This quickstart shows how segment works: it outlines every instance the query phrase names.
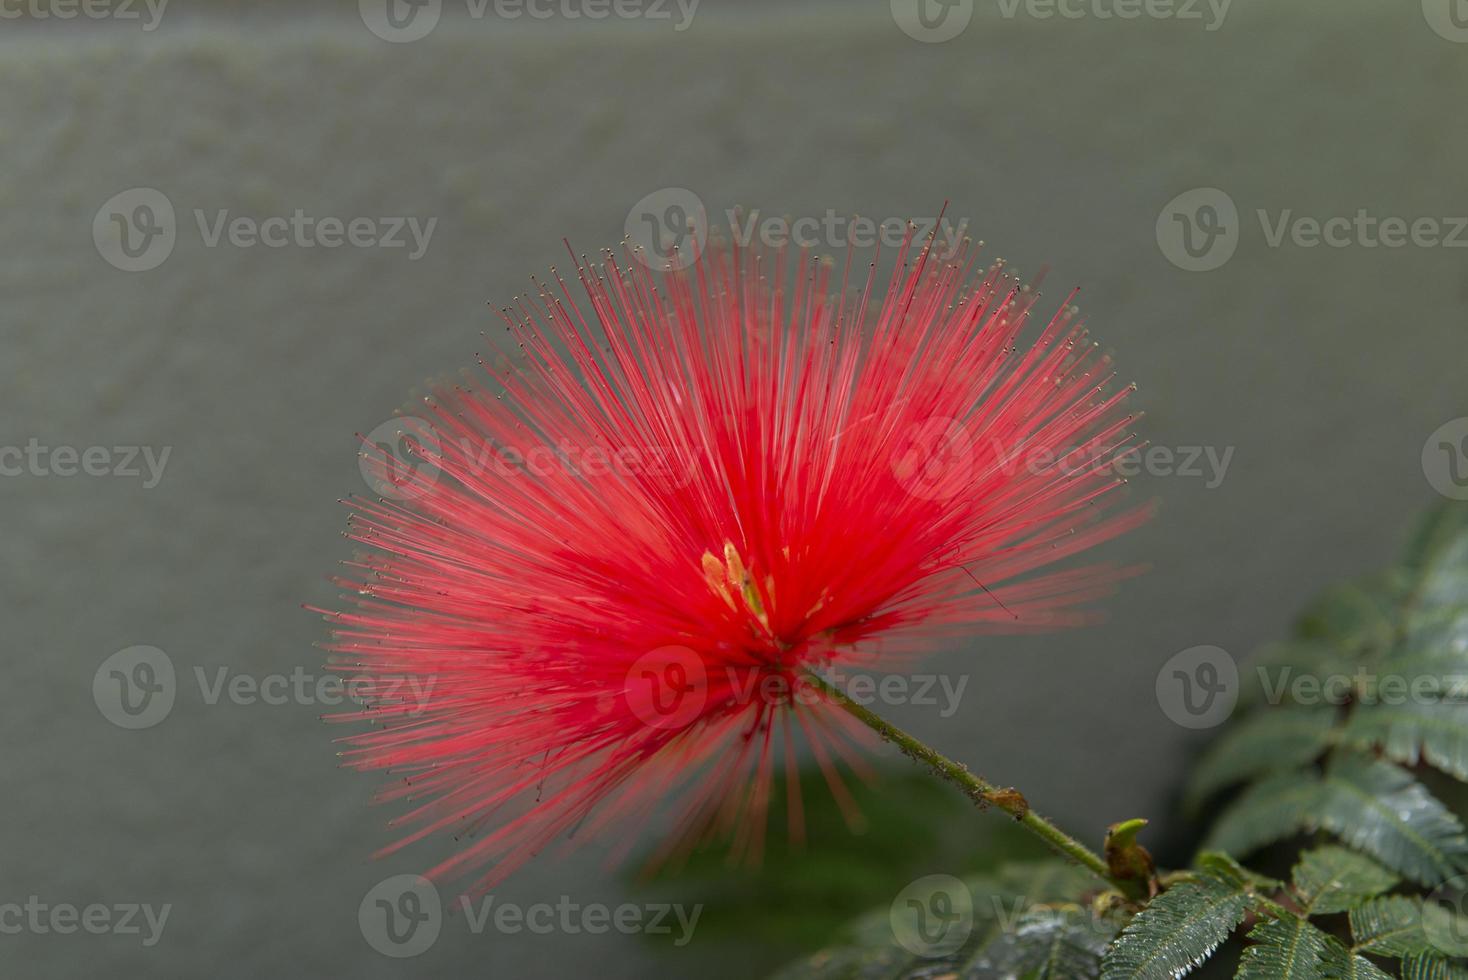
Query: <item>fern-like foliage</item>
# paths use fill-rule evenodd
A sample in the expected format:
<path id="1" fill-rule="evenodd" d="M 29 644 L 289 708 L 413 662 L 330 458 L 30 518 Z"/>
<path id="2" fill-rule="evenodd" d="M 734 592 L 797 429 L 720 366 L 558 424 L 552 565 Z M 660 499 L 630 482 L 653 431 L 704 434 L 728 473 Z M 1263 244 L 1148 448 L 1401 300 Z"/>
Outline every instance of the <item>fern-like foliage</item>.
<path id="1" fill-rule="evenodd" d="M 1094 907 L 1084 896 L 1100 887 L 1088 874 L 1064 862 L 1050 860 L 1002 866 L 996 873 L 963 878 L 961 897 L 945 892 L 942 915 L 933 915 L 937 904 L 926 896 L 901 896 L 891 906 L 874 910 L 847 929 L 845 943 L 796 962 L 776 974 L 777 980 L 987 980 L 1004 977 L 1023 977 L 1027 980 L 1077 980 L 1098 975 L 1103 953 L 1120 927 L 1120 918 L 1103 905 Z"/>
<path id="2" fill-rule="evenodd" d="M 1293 915 L 1261 922 L 1247 936 L 1253 944 L 1244 951 L 1236 976 L 1240 980 L 1319 980 L 1324 974 L 1330 938 L 1307 920 Z"/>
<path id="3" fill-rule="evenodd" d="M 1327 830 L 1401 874 L 1426 885 L 1435 885 L 1459 874 L 1468 856 L 1468 843 L 1459 820 L 1406 771 L 1390 763 L 1346 751 L 1335 752 L 1323 775 L 1310 768 L 1262 781 L 1218 820 L 1206 847 L 1243 855 L 1266 843 L 1303 831 Z"/>
<path id="4" fill-rule="evenodd" d="M 1344 912 L 1394 887 L 1398 882 L 1398 877 L 1368 858 L 1342 847 L 1326 845 L 1304 853 L 1292 873 L 1294 891 L 1305 914 L 1326 914 Z"/>
<path id="5" fill-rule="evenodd" d="M 1301 854 L 1289 887 L 1259 906 L 1240 964 L 1239 977 L 1464 977 L 1468 924 L 1445 898 L 1461 898 L 1468 868 L 1468 840 L 1462 821 L 1422 780 L 1423 767 L 1468 782 L 1468 506 L 1444 503 L 1421 519 L 1399 565 L 1366 579 L 1331 589 L 1308 607 L 1292 640 L 1269 648 L 1244 672 L 1239 715 L 1197 766 L 1186 800 L 1195 813 L 1230 786 L 1243 787 L 1215 818 L 1203 847 L 1245 857 L 1262 847 L 1309 833 L 1338 840 Z"/>
<path id="6" fill-rule="evenodd" d="M 1103 960 L 1102 980 L 1169 980 L 1182 976 L 1211 955 L 1237 927 L 1256 900 L 1250 880 L 1241 869 L 1229 862 L 1218 858 L 1196 876 L 1174 885 L 1155 899 L 1130 921 Z"/>
<path id="7" fill-rule="evenodd" d="M 1269 648 L 1242 673 L 1238 714 L 1195 770 L 1184 802 L 1195 816 L 1207 807 L 1216 813 L 1193 870 L 1160 876 L 1160 890 L 1147 901 L 1125 895 L 1063 864 L 1041 863 L 964 881 L 972 901 L 961 943 L 921 950 L 901 938 L 913 928 L 896 905 L 873 913 L 848 932 L 846 944 L 792 965 L 779 975 L 784 980 L 918 980 L 1179 980 L 1234 936 L 1244 941 L 1236 978 L 1254 980 L 1468 980 L 1468 839 L 1461 818 L 1428 787 L 1425 768 L 1468 784 L 1468 504 L 1446 504 L 1426 515 L 1413 533 L 1401 563 L 1371 578 L 1334 588 L 1310 605 L 1292 639 Z M 1265 846 L 1315 836 L 1294 864 L 1288 882 L 1274 881 L 1237 863 Z"/>

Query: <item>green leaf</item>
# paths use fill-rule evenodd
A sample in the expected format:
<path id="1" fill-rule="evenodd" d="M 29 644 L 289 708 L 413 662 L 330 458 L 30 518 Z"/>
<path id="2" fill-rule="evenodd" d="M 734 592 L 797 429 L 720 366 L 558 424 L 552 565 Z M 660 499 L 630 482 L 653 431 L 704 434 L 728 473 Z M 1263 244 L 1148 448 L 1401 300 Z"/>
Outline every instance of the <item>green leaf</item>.
<path id="1" fill-rule="evenodd" d="M 1414 762 L 1419 757 L 1461 779 L 1468 779 L 1468 736 L 1463 719 L 1468 710 L 1468 504 L 1446 502 L 1429 511 L 1417 524 L 1406 551 L 1404 567 L 1411 584 L 1398 647 L 1381 669 L 1383 674 L 1410 685 L 1426 684 L 1431 691 L 1411 690 L 1391 703 L 1371 703 L 1360 726 L 1362 736 L 1371 738 L 1397 759 Z"/>
<path id="2" fill-rule="evenodd" d="M 1468 861 L 1468 843 L 1459 820 L 1407 772 L 1390 763 L 1338 751 L 1323 778 L 1309 770 L 1271 777 L 1254 785 L 1227 808 L 1211 830 L 1206 847 L 1241 855 L 1301 831 L 1328 830 L 1357 850 L 1363 851 L 1390 869 L 1422 884 L 1434 885 L 1459 872 Z"/>
<path id="3" fill-rule="evenodd" d="M 1261 846 L 1290 836 L 1300 831 L 1325 804 L 1327 793 L 1320 774 L 1312 769 L 1269 776 L 1250 787 L 1227 807 L 1215 822 L 1204 844 L 1205 849 L 1246 856 Z"/>
<path id="4" fill-rule="evenodd" d="M 1038 908 L 1025 913 L 1011 928 L 1003 931 L 973 962 L 971 968 L 952 975 L 979 977 L 1023 977 L 1027 980 L 1080 980 L 1098 977 L 1104 951 L 1119 928 L 1112 920 L 1092 915 L 1078 908 Z"/>
<path id="5" fill-rule="evenodd" d="M 1254 943 L 1243 952 L 1236 976 L 1237 980 L 1320 980 L 1325 976 L 1324 969 L 1328 936 L 1304 919 L 1290 916 L 1261 922 L 1247 936 Z"/>
<path id="6" fill-rule="evenodd" d="M 1304 639 L 1269 645 L 1249 660 L 1241 672 L 1239 705 L 1243 707 L 1316 706 L 1319 702 L 1318 695 L 1307 700 L 1295 696 L 1298 690 L 1311 694 L 1310 684 L 1317 691 L 1328 679 L 1341 676 L 1349 677 L 1356 670 L 1359 660 L 1339 644 L 1313 639 Z"/>
<path id="7" fill-rule="evenodd" d="M 1364 957 L 1347 948 L 1333 937 L 1328 937 L 1322 962 L 1324 974 L 1330 980 L 1393 980 L 1390 975 Z"/>
<path id="8" fill-rule="evenodd" d="M 1339 712 L 1329 706 L 1268 708 L 1256 712 L 1235 725 L 1214 744 L 1197 766 L 1188 793 L 1190 809 L 1195 809 L 1199 802 L 1225 786 L 1261 775 L 1296 768 L 1314 759 L 1329 745 L 1331 733 Z"/>
<path id="9" fill-rule="evenodd" d="M 1454 521 L 1445 525 L 1455 533 L 1445 535 L 1441 519 L 1419 534 L 1424 543 L 1417 596 L 1404 621 L 1402 638 L 1393 653 L 1372 672 L 1373 690 L 1364 692 L 1344 734 L 1352 744 L 1381 748 L 1391 758 L 1411 765 L 1421 761 L 1468 782 L 1468 557 L 1468 537 Z"/>
<path id="10" fill-rule="evenodd" d="M 1410 592 L 1411 578 L 1403 569 L 1392 569 L 1384 573 L 1331 587 L 1309 605 L 1297 624 L 1297 633 L 1303 638 L 1324 641 L 1332 648 L 1358 654 L 1387 649 L 1395 642 L 1402 604 Z"/>
<path id="11" fill-rule="evenodd" d="M 1076 900 L 1099 885 L 1089 873 L 1071 864 L 1053 859 L 1002 866 L 995 873 L 962 879 L 972 901 L 949 912 L 955 916 L 945 929 L 959 930 L 944 936 L 957 947 L 938 956 L 935 950 L 903 948 L 894 929 L 903 910 L 890 904 L 870 911 L 846 930 L 847 943 L 792 962 L 775 974 L 777 980 L 895 980 L 901 978 L 1019 976 L 1040 980 L 1088 980 L 1097 976 L 1101 952 L 1120 926 L 1112 920 L 1083 911 Z M 989 958 L 1013 972 L 985 973 L 980 967 Z M 1089 962 L 1089 972 L 1064 972 L 1069 969 L 1083 970 Z"/>
<path id="12" fill-rule="evenodd" d="M 1424 659 L 1442 668 L 1460 673 L 1463 667 L 1468 664 L 1468 597 L 1460 596 L 1455 603 L 1442 602 L 1432 606 L 1416 606 L 1408 608 L 1402 627 L 1401 641 L 1393 652 L 1392 661 L 1398 661 L 1414 658 Z"/>
<path id="13" fill-rule="evenodd" d="M 1425 952 L 1411 955 L 1403 959 L 1401 971 L 1402 980 L 1468 980 L 1468 967 L 1460 960 L 1456 962 L 1440 955 Z"/>
<path id="14" fill-rule="evenodd" d="M 1435 885 L 1459 872 L 1468 860 L 1468 843 L 1459 820 L 1406 771 L 1390 763 L 1349 753 L 1336 753 L 1325 778 L 1326 800 L 1320 812 L 1306 819 L 1306 828 L 1323 827 L 1355 848 L 1368 853 L 1386 867 L 1422 884 Z"/>
<path id="15" fill-rule="evenodd" d="M 1155 898 L 1135 916 L 1105 954 L 1101 980 L 1176 980 L 1208 958 L 1242 920 L 1253 899 L 1244 878 L 1212 869 L 1174 886 Z"/>
<path id="16" fill-rule="evenodd" d="M 845 947 L 821 951 L 809 957 L 787 965 L 772 975 L 771 980 L 875 980 L 908 976 L 908 968 L 913 965 L 913 955 L 897 946 L 876 946 L 872 947 Z"/>
<path id="17" fill-rule="evenodd" d="M 1468 781 L 1468 704 L 1410 701 L 1400 704 L 1363 706 L 1354 711 L 1343 733 L 1343 740 L 1362 749 L 1379 747 L 1390 759 L 1409 765 L 1423 761 L 1461 780 Z"/>
<path id="18" fill-rule="evenodd" d="M 1465 889 L 1468 885 L 1468 876 L 1456 878 L 1450 885 L 1438 888 L 1424 900 L 1421 911 L 1424 934 L 1428 943 L 1436 954 L 1455 959 L 1468 958 L 1468 916 L 1465 912 Z"/>
<path id="19" fill-rule="evenodd" d="M 1070 902 L 1089 891 L 1094 893 L 1100 886 L 1099 881 L 1088 871 L 1075 864 L 1052 857 L 1033 861 L 1013 862 L 1002 865 L 992 874 L 973 879 L 976 894 L 983 888 L 987 894 L 1019 898 L 1034 904 Z"/>
<path id="20" fill-rule="evenodd" d="M 1414 578 L 1412 604 L 1419 609 L 1442 605 L 1461 606 L 1468 595 L 1468 507 L 1462 503 L 1443 502 L 1426 513 L 1412 532 L 1404 558 L 1404 566 Z"/>
<path id="21" fill-rule="evenodd" d="M 1410 680 L 1442 678 L 1442 691 L 1454 693 L 1452 700 L 1463 702 L 1462 681 L 1468 670 L 1468 592 L 1453 594 L 1435 591 L 1432 583 L 1423 586 L 1434 599 L 1433 604 L 1424 604 L 1420 598 L 1404 609 L 1399 641 L 1380 667 L 1381 672 L 1403 675 Z"/>
<path id="22" fill-rule="evenodd" d="M 1314 915 L 1342 912 L 1393 887 L 1399 881 L 1398 877 L 1369 858 L 1338 846 L 1326 845 L 1304 853 L 1292 872 L 1294 889 L 1307 914 Z"/>
<path id="23" fill-rule="evenodd" d="M 1356 950 L 1386 957 L 1400 957 L 1431 950 L 1422 923 L 1422 909 L 1420 900 L 1413 897 L 1394 895 L 1371 900 L 1349 911 L 1349 919 Z"/>
<path id="24" fill-rule="evenodd" d="M 1246 887 L 1256 892 L 1270 893 L 1283 888 L 1282 882 L 1256 872 L 1245 867 L 1228 854 L 1220 851 L 1203 851 L 1196 856 L 1195 867 L 1198 872 L 1210 874 L 1224 879 L 1241 881 Z"/>

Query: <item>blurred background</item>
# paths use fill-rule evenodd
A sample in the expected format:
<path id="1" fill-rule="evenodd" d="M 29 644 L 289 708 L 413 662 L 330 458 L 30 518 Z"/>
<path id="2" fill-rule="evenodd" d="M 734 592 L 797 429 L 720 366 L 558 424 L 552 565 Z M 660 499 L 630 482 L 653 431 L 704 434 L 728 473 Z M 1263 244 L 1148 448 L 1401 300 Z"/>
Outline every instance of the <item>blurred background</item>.
<path id="1" fill-rule="evenodd" d="M 1077 283 L 1094 332 L 1138 385 L 1144 435 L 1159 448 L 1133 489 L 1162 503 L 1158 519 L 1109 549 L 1108 558 L 1152 566 L 1108 604 L 1105 625 L 1060 635 L 985 639 L 934 654 L 932 669 L 969 682 L 958 712 L 901 704 L 883 712 L 1094 843 L 1108 822 L 1144 814 L 1163 860 L 1184 861 L 1195 830 L 1175 814 L 1178 777 L 1209 733 L 1172 718 L 1158 673 L 1179 652 L 1212 644 L 1243 660 L 1325 583 L 1386 564 L 1415 510 L 1465 486 L 1463 459 L 1433 456 L 1435 433 L 1462 438 L 1468 356 L 1467 5 L 1458 1 L 865 0 L 765 3 L 748 0 L 231 4 L 184 0 L 17 0 L 0 4 L 0 200 L 5 204 L 0 567 L 7 602 L 0 905 L 106 906 L 108 927 L 0 931 L 2 972 L 23 977 L 755 976 L 821 936 L 767 932 L 707 910 L 692 937 L 473 927 L 456 914 L 411 958 L 383 954 L 359 915 L 381 881 L 428 868 L 450 843 L 426 844 L 375 862 L 392 810 L 368 805 L 376 780 L 339 769 L 316 689 L 326 626 L 300 603 L 331 604 L 334 563 L 350 554 L 339 496 L 365 492 L 355 435 L 385 423 L 428 379 L 452 375 L 494 347 L 492 311 L 565 256 L 563 236 L 587 252 L 700 206 L 716 226 L 735 205 L 768 216 L 946 217 L 1028 274 L 1050 266 L 1052 296 Z M 595 844 L 564 860 L 546 854 L 494 893 L 498 903 L 618 906 L 701 900 L 690 882 L 637 886 Z M 118 668 L 161 692 L 147 709 L 106 704 Z M 999 816 L 963 814 L 966 847 L 1002 830 Z M 796 894 L 789 917 L 825 915 L 824 887 Z M 895 872 L 889 895 L 912 875 L 948 869 L 937 859 Z M 834 823 L 819 846 L 863 850 Z"/>

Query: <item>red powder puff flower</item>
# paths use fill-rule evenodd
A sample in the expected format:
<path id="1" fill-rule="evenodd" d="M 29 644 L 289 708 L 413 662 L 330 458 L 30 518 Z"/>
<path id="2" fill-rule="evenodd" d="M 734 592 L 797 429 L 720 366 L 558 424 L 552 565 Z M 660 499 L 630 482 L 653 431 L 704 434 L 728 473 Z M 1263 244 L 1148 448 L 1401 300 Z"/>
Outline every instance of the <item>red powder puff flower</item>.
<path id="1" fill-rule="evenodd" d="M 1112 369 L 1086 338 L 1068 302 L 1029 346 L 1018 340 L 1036 297 L 996 266 L 980 270 L 970 244 L 943 258 L 909 231 L 884 294 L 876 290 L 875 262 L 859 289 L 848 289 L 851 266 L 766 250 L 714 245 L 686 268 L 653 274 L 635 253 L 576 263 L 585 309 L 559 276 L 502 316 L 525 364 L 436 390 L 419 417 L 400 420 L 409 464 L 370 445 L 363 456 L 388 491 L 380 502 L 352 499 L 351 537 L 371 550 L 350 564 L 351 609 L 334 613 L 333 659 L 370 707 L 339 718 L 372 720 L 374 729 L 348 739 L 347 764 L 399 775 L 383 795 L 414 807 L 394 824 L 410 830 L 391 850 L 439 831 L 477 834 L 429 874 L 482 873 L 476 888 L 488 888 L 557 837 L 642 822 L 667 801 L 678 822 L 662 858 L 714 832 L 752 856 L 760 851 L 776 765 L 791 775 L 799 742 L 814 756 L 842 801 L 841 765 L 857 767 L 869 732 L 807 682 L 811 670 L 896 667 L 946 633 L 1070 626 L 1091 618 L 1082 605 L 1109 592 L 1121 571 L 1108 566 L 1040 571 L 1135 526 L 1141 511 L 1107 516 L 1120 456 L 1136 449 L 1122 404 L 1130 389 L 1107 392 Z M 790 793 L 789 821 L 799 831 L 800 797 Z"/>

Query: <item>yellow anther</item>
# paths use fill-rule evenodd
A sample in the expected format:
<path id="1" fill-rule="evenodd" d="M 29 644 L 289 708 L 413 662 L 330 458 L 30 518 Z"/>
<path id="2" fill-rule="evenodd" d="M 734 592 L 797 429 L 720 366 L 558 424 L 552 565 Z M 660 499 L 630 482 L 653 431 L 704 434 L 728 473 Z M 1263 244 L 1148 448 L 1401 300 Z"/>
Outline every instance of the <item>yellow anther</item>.
<path id="1" fill-rule="evenodd" d="M 702 557 L 702 567 L 706 580 L 713 591 L 722 598 L 731 608 L 737 610 L 737 606 L 726 582 L 726 568 L 715 555 L 706 551 Z"/>

